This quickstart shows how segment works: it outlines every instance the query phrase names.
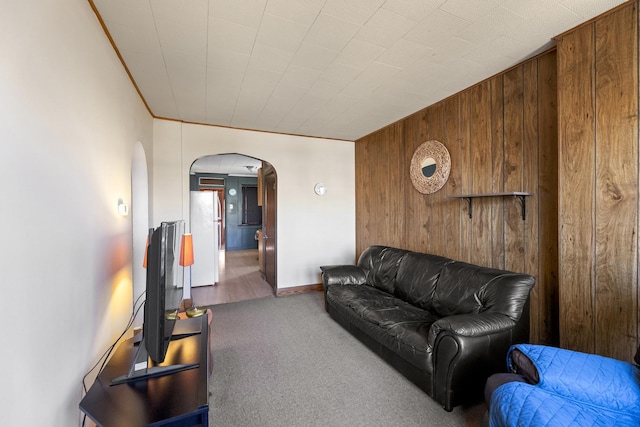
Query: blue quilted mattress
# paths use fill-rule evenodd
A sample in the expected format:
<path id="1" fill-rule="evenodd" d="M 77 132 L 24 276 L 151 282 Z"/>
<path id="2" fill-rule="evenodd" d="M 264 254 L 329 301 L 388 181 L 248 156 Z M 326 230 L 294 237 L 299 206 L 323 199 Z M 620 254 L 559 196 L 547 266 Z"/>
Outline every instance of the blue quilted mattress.
<path id="1" fill-rule="evenodd" d="M 492 393 L 490 408 L 490 421 L 492 427 L 515 426 L 519 427 L 592 426 L 640 426 L 640 368 L 635 365 L 609 358 L 552 347 L 522 344 L 511 347 L 510 353 L 516 347 L 531 360 L 540 378 L 539 383 L 534 385 L 520 382 L 510 382 L 499 387 Z M 511 369 L 511 357 L 507 357 L 509 369 Z"/>

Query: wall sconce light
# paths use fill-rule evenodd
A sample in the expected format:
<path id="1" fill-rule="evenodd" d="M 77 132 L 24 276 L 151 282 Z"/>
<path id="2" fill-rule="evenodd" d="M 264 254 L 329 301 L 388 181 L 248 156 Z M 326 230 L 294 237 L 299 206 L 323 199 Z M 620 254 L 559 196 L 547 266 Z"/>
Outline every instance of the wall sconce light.
<path id="1" fill-rule="evenodd" d="M 322 196 L 326 194 L 327 190 L 327 188 L 324 184 L 319 182 L 314 187 L 314 191 L 318 196 Z"/>
<path id="2" fill-rule="evenodd" d="M 123 199 L 118 199 L 118 203 L 117 207 L 118 213 L 120 216 L 128 216 L 129 211 L 128 209 L 128 205 L 125 203 L 124 203 Z"/>

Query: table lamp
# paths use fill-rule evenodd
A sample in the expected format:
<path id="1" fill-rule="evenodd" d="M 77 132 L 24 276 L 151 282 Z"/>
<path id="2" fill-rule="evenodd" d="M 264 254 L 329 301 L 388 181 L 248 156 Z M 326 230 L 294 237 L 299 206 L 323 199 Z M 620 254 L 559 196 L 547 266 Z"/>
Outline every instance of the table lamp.
<path id="1" fill-rule="evenodd" d="M 194 264 L 194 258 L 193 247 L 192 234 L 188 233 L 182 235 L 179 263 L 182 267 L 189 267 Z M 198 317 L 203 315 L 207 309 L 194 306 L 186 309 L 186 313 L 188 317 Z"/>
<path id="2" fill-rule="evenodd" d="M 149 236 L 147 236 L 146 241 L 144 255 L 143 264 L 143 268 L 147 269 L 147 260 L 149 244 Z"/>
<path id="3" fill-rule="evenodd" d="M 192 236 L 189 232 L 189 234 L 183 234 L 182 236 L 179 263 L 181 266 L 186 267 L 192 266 L 194 262 L 193 245 Z"/>

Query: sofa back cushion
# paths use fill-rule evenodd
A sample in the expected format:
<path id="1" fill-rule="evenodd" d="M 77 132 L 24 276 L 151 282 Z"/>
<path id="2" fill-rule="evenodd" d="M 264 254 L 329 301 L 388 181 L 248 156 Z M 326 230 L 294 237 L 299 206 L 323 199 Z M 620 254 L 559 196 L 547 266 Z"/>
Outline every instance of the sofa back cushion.
<path id="1" fill-rule="evenodd" d="M 528 297 L 530 290 L 535 282 L 532 276 L 521 274 L 469 264 L 462 262 L 454 262 L 444 266 L 437 284 L 433 299 L 433 306 L 436 312 L 442 316 L 490 311 L 504 313 L 514 320 L 518 320 Z"/>
<path id="2" fill-rule="evenodd" d="M 408 251 L 400 249 L 384 246 L 369 246 L 361 255 L 358 262 L 359 266 L 368 271 L 367 280 L 367 284 L 375 287 L 391 294 L 394 294 L 394 283 L 400 262 Z"/>
<path id="3" fill-rule="evenodd" d="M 455 261 L 448 258 L 434 255 L 414 252 L 409 252 L 404 256 L 397 272 L 394 291 L 396 296 L 408 302 L 417 307 L 428 310 L 433 312 L 433 297 L 438 279 L 444 266 Z"/>

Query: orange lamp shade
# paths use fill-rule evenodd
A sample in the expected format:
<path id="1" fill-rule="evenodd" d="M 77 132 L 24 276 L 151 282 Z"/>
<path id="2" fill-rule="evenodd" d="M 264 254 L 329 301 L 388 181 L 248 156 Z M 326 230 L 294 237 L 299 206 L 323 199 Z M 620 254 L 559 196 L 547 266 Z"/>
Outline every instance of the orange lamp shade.
<path id="1" fill-rule="evenodd" d="M 179 264 L 182 266 L 191 266 L 194 262 L 192 235 L 190 234 L 183 234 L 182 237 L 180 255 Z"/>
<path id="2" fill-rule="evenodd" d="M 147 236 L 145 247 L 143 263 L 143 268 L 147 268 L 147 261 L 149 245 L 149 237 Z"/>

